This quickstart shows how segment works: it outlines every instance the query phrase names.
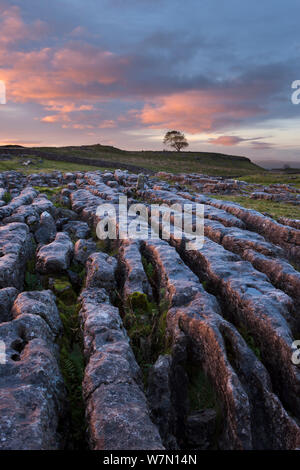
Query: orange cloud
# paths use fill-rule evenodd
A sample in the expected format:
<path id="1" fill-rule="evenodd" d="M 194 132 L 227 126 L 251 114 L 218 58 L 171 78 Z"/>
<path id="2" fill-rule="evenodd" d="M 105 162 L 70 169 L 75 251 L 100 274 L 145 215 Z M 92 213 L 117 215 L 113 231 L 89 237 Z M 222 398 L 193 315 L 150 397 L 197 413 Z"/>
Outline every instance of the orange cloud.
<path id="1" fill-rule="evenodd" d="M 43 105 L 47 110 L 56 111 L 62 115 L 61 119 L 57 116 L 45 116 L 43 121 L 52 122 L 60 120 L 66 120 L 65 115 L 75 111 L 90 111 L 94 106 L 84 103 L 87 100 L 107 100 L 107 87 L 117 82 L 122 76 L 124 67 L 128 66 L 128 59 L 82 41 L 72 41 L 62 46 L 43 47 L 32 50 L 18 50 L 17 42 L 22 41 L 22 46 L 27 40 L 40 39 L 48 29 L 47 25 L 39 20 L 29 24 L 25 23 L 21 15 L 19 7 L 14 6 L 8 7 L 0 4 L 0 78 L 6 82 L 7 96 L 8 100 L 22 103 L 33 102 Z M 74 100 L 79 103 L 75 108 L 73 104 Z M 83 30 L 77 27 L 78 32 Z"/>
<path id="2" fill-rule="evenodd" d="M 212 138 L 208 140 L 208 143 L 215 145 L 228 146 L 233 146 L 237 145 L 242 142 L 248 142 L 254 147 L 258 149 L 264 149 L 271 148 L 272 144 L 268 142 L 265 142 L 261 141 L 262 137 L 244 138 L 237 136 L 220 136 L 216 138 Z"/>
<path id="3" fill-rule="evenodd" d="M 41 119 L 42 122 L 52 123 L 66 121 L 70 121 L 70 117 L 68 115 L 64 114 L 55 114 L 57 115 L 52 115 L 46 116 Z"/>
<path id="4" fill-rule="evenodd" d="M 15 6 L 6 7 L 0 5 L 0 43 L 3 48 L 3 45 L 8 44 L 15 43 L 19 41 L 23 41 L 29 39 L 38 39 L 46 33 L 48 29 L 46 23 L 40 20 L 38 20 L 27 26 L 22 19 L 19 7 Z"/>
<path id="5" fill-rule="evenodd" d="M 247 117 L 254 116 L 263 111 L 256 107 L 244 106 L 242 96 L 239 96 L 239 90 L 219 90 L 215 91 L 209 90 L 194 91 L 175 93 L 169 96 L 160 97 L 153 102 L 146 104 L 141 112 L 136 112 L 136 116 L 140 119 L 142 123 L 152 128 L 176 128 L 193 133 L 208 132 L 217 128 L 222 127 Z"/>
<path id="6" fill-rule="evenodd" d="M 116 56 L 106 51 L 99 50 L 86 44 L 77 45 L 73 43 L 62 49 L 55 50 L 51 48 L 44 48 L 38 51 L 24 52 L 2 52 L 1 62 L 5 64 L 1 70 L 1 76 L 7 83 L 7 88 L 9 95 L 14 101 L 25 102 L 32 101 L 47 105 L 48 101 L 62 98 L 69 99 L 101 98 L 101 91 L 97 85 L 110 85 L 118 81 L 122 75 L 122 69 L 128 60 Z M 102 93 L 103 99 L 108 99 L 104 89 Z"/>
<path id="7" fill-rule="evenodd" d="M 41 37 L 47 29 L 47 25 L 39 20 L 27 25 L 22 18 L 18 7 L 0 7 L 0 78 L 6 82 L 7 100 L 21 103 L 37 103 L 43 107 L 45 114 L 40 120 L 45 123 L 61 123 L 62 127 L 110 129 L 119 124 L 124 125 L 141 123 L 146 127 L 157 129 L 177 129 L 192 133 L 210 132 L 239 124 L 241 120 L 264 112 L 257 103 L 261 103 L 258 99 L 265 91 L 266 82 L 254 81 L 250 86 L 241 80 L 231 84 L 225 83 L 212 84 L 207 89 L 172 92 L 172 88 L 178 90 L 178 80 L 170 84 L 170 89 L 163 95 L 161 83 L 155 74 L 152 83 L 146 72 L 151 68 L 155 71 L 152 60 L 143 62 L 140 57 L 130 57 L 122 56 L 83 41 L 63 42 L 70 39 L 70 34 L 66 34 L 60 46 L 43 47 L 32 50 L 18 50 L 16 43 L 22 40 L 22 48 L 23 42 Z M 113 99 L 146 101 L 142 110 L 132 110 L 123 116 L 115 117 L 114 112 L 100 115 L 99 104 Z M 238 142 L 231 137 L 221 137 L 215 143 L 222 145 L 234 145 Z M 71 37 L 79 36 L 85 31 L 79 26 L 72 32 Z M 146 81 L 142 72 L 148 76 Z M 208 86 L 205 80 L 203 86 Z"/>
<path id="8" fill-rule="evenodd" d="M 97 127 L 104 129 L 114 128 L 118 125 L 117 124 L 115 121 L 111 120 L 105 120 Z"/>
<path id="9" fill-rule="evenodd" d="M 233 146 L 239 144 L 239 143 L 244 141 L 247 140 L 236 136 L 218 136 L 220 137 L 208 139 L 210 144 L 225 146 Z"/>

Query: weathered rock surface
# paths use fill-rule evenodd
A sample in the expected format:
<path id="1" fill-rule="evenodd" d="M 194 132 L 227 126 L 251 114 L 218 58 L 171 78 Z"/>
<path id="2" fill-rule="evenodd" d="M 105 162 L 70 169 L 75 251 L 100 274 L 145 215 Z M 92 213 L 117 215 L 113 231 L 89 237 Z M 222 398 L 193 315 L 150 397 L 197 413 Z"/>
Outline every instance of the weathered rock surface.
<path id="1" fill-rule="evenodd" d="M 38 243 L 44 245 L 44 244 L 48 244 L 54 240 L 57 232 L 55 222 L 52 216 L 47 211 L 43 211 L 40 217 L 40 219 L 39 226 L 35 233 L 35 238 L 37 242 Z"/>
<path id="2" fill-rule="evenodd" d="M 55 335 L 48 325 L 41 316 L 21 312 L 17 319 L 0 324 L 0 340 L 4 342 L 6 347 L 6 363 L 0 365 L 0 409 L 1 413 L 0 428 L 0 450 L 51 450 L 63 448 L 63 438 L 59 432 L 59 424 L 64 412 L 65 391 L 63 381 L 58 364 L 58 351 L 56 346 L 53 342 Z"/>
<path id="3" fill-rule="evenodd" d="M 290 226 L 297 229 L 298 230 L 300 230 L 300 219 L 292 219 L 285 217 L 279 217 L 278 220 L 279 223 L 281 224 Z"/>
<path id="4" fill-rule="evenodd" d="M 194 412 L 188 416 L 187 421 L 187 440 L 189 445 L 194 449 L 194 448 L 203 450 L 207 450 L 210 446 L 213 440 L 216 429 L 216 412 L 212 409 L 207 409 Z"/>
<path id="5" fill-rule="evenodd" d="M 289 448 L 294 449 L 299 446 L 300 430 L 296 422 L 289 415 L 278 398 L 273 392 L 269 374 L 238 332 L 232 325 L 221 317 L 212 297 L 202 291 L 188 306 L 171 309 L 168 314 L 168 328 L 174 332 L 176 323 L 191 342 L 194 360 L 198 360 L 201 365 L 209 376 L 219 397 L 223 418 L 223 424 L 218 439 L 220 448 L 231 449 L 260 449 L 264 448 L 273 449 Z M 187 423 L 187 440 L 190 440 L 190 429 Z M 272 433 L 268 433 L 266 429 L 272 429 Z M 200 436 L 195 435 L 193 439 L 199 439 Z"/>
<path id="6" fill-rule="evenodd" d="M 300 272 L 295 269 L 285 260 L 272 257 L 268 257 L 249 249 L 243 252 L 243 258 L 251 262 L 252 265 L 258 270 L 266 274 L 274 286 L 282 290 L 292 297 L 293 297 L 297 304 L 300 302 Z"/>
<path id="7" fill-rule="evenodd" d="M 225 249 L 229 250 L 242 256 L 245 249 L 252 249 L 267 256 L 284 256 L 283 250 L 277 246 L 265 241 L 263 237 L 258 234 L 246 230 L 242 230 L 238 228 L 233 228 L 225 227 L 219 222 L 209 220 L 205 222 L 204 229 L 204 234 L 216 242 L 223 245 Z"/>
<path id="8" fill-rule="evenodd" d="M 76 221 L 71 221 L 69 222 L 63 226 L 63 231 L 68 233 L 72 238 L 80 239 L 84 239 L 89 237 L 90 235 L 90 230 L 88 225 L 86 222 Z"/>
<path id="9" fill-rule="evenodd" d="M 95 242 L 91 239 L 86 240 L 84 239 L 80 239 L 75 243 L 74 248 L 74 260 L 80 263 L 85 264 L 89 256 L 96 251 L 97 247 Z"/>
<path id="10" fill-rule="evenodd" d="M 140 251 L 140 247 L 141 243 L 137 240 L 122 240 L 120 246 L 119 255 L 119 259 L 122 266 L 123 274 L 125 280 L 123 288 L 125 299 L 127 298 L 135 292 L 140 292 L 145 294 L 151 297 L 152 293 L 152 290 L 143 267 L 142 261 L 142 257 Z"/>
<path id="11" fill-rule="evenodd" d="M 71 258 L 73 254 L 73 245 L 67 233 L 62 232 L 58 232 L 53 242 L 47 245 L 41 247 L 37 253 L 37 259 L 36 268 L 39 272 L 44 273 L 58 273 L 67 270 L 70 264 Z"/>
<path id="12" fill-rule="evenodd" d="M 56 277 L 61 278 L 72 291 L 72 303 L 82 288 L 85 262 L 87 274 L 81 298 L 80 320 L 83 334 L 83 346 L 86 365 L 83 386 L 90 449 L 149 449 L 293 449 L 300 448 L 300 369 L 292 360 L 292 342 L 299 337 L 300 324 L 297 312 L 299 308 L 299 220 L 282 218 L 277 222 L 268 215 L 246 209 L 240 205 L 208 197 L 211 193 L 230 194 L 276 201 L 296 206 L 300 204 L 300 190 L 293 185 L 258 185 L 230 179 L 196 174 L 160 174 L 164 181 L 118 170 L 114 172 L 56 172 L 25 175 L 12 171 L 0 173 L 0 339 L 5 341 L 7 362 L 0 365 L 0 449 L 59 449 L 70 435 L 65 417 L 64 388 L 58 365 L 59 352 L 57 339 L 62 327 L 54 296 L 50 291 L 33 291 L 42 285 L 54 286 Z M 152 202 L 193 206 L 197 203 L 204 204 L 205 242 L 201 250 L 186 251 L 184 241 L 171 239 L 170 243 L 162 240 L 119 240 L 113 247 L 107 244 L 106 249 L 120 247 L 116 257 L 97 252 L 103 245 L 88 238 L 102 217 L 96 213 L 99 206 L 106 203 L 113 204 L 117 214 L 119 197 L 127 195 L 129 203 L 147 201 L 147 209 Z M 61 186 L 52 198 L 33 189 L 31 185 L 47 188 Z M 78 341 L 78 325 L 71 328 L 63 315 L 67 337 Z M 136 309 L 129 307 L 128 298 L 136 292 L 148 295 L 137 297 L 143 300 Z M 37 255 L 38 276 L 32 270 L 34 257 L 33 236 L 39 245 Z M 71 313 L 70 321 L 77 323 L 76 303 L 62 307 Z M 128 333 L 124 327 L 118 309 L 111 304 L 117 297 Z M 121 226 L 117 220 L 115 229 L 119 233 Z M 143 384 L 141 368 L 148 388 Z M 73 255 L 73 241 L 77 239 Z"/>
<path id="13" fill-rule="evenodd" d="M 18 294 L 18 290 L 13 287 L 8 287 L 6 288 L 0 289 L 0 323 L 5 322 L 12 320 L 12 318 L 11 309 L 14 301 Z"/>
<path id="14" fill-rule="evenodd" d="M 297 321 L 293 309 L 293 303 L 290 297 L 275 288 L 268 282 L 268 278 L 254 269 L 251 264 L 243 261 L 236 255 L 229 252 L 222 247 L 206 238 L 203 248 L 198 251 L 193 250 L 189 251 L 184 250 L 182 242 L 177 246 L 183 257 L 199 276 L 213 286 L 212 288 L 226 306 L 226 313 L 229 319 L 234 321 L 237 326 L 245 328 L 253 337 L 261 352 L 262 360 L 267 367 L 272 379 L 274 386 L 283 402 L 299 417 L 300 409 L 299 395 L 300 377 L 300 370 L 291 363 L 293 335 L 291 330 Z"/>
<path id="15" fill-rule="evenodd" d="M 33 254 L 33 245 L 31 236 L 27 225 L 20 223 L 12 223 L 0 228 L 0 288 L 7 287 L 14 287 L 18 289 L 22 289 L 24 280 L 24 275 L 26 262 L 30 259 Z"/>
<path id="16" fill-rule="evenodd" d="M 83 219 L 85 221 L 92 225 L 96 222 L 96 213 L 98 206 L 104 202 L 103 199 L 94 195 L 89 191 L 85 189 L 79 189 L 71 194 L 70 198 L 72 207 L 72 210 L 79 214 Z"/>
<path id="17" fill-rule="evenodd" d="M 161 355 L 150 369 L 148 379 L 148 389 L 147 394 L 152 417 L 154 421 L 158 426 L 162 439 L 167 449 L 178 450 L 178 445 L 174 435 L 176 427 L 176 411 L 173 404 L 172 397 L 171 371 L 172 363 L 172 359 L 170 355 Z"/>
<path id="18" fill-rule="evenodd" d="M 225 210 L 239 218 L 244 222 L 249 230 L 256 231 L 264 236 L 268 240 L 275 244 L 279 245 L 286 249 L 287 253 L 299 263 L 300 263 L 300 230 L 284 225 L 277 223 L 274 219 L 267 217 L 256 211 L 244 208 L 238 204 L 230 202 L 214 199 L 210 199 L 209 204 Z"/>
<path id="19" fill-rule="evenodd" d="M 108 303 L 108 298 L 104 289 L 85 289 L 81 294 L 82 309 L 80 313 L 82 321 L 85 344 L 85 352 L 88 363 L 85 373 L 83 385 L 83 391 L 87 405 L 86 411 L 91 449 L 98 450 L 132 450 L 136 449 L 155 450 L 164 449 L 157 429 L 150 419 L 148 406 L 140 384 L 140 372 L 133 355 L 117 309 Z"/>
<path id="20" fill-rule="evenodd" d="M 159 286 L 159 290 L 165 289 L 171 305 L 182 305 L 188 303 L 197 293 L 201 288 L 197 276 L 190 270 L 186 267 L 183 261 L 173 248 L 166 242 L 159 240 L 146 240 L 142 242 L 142 249 L 145 254 L 158 269 L 160 273 Z"/>
<path id="21" fill-rule="evenodd" d="M 51 290 L 44 291 L 24 292 L 19 294 L 14 303 L 12 309 L 12 314 L 13 318 L 17 318 L 24 314 L 37 315 L 41 317 L 48 325 L 53 333 L 55 339 L 62 331 L 62 325 L 57 307 L 55 301 L 55 297 Z"/>
<path id="22" fill-rule="evenodd" d="M 115 272 L 117 267 L 117 263 L 116 259 L 112 257 L 105 253 L 92 253 L 87 260 L 86 264 L 87 274 L 85 286 L 86 288 L 97 287 L 101 287 L 111 291 L 116 287 L 115 278 Z"/>
<path id="23" fill-rule="evenodd" d="M 5 217 L 9 216 L 16 210 L 21 206 L 32 203 L 33 199 L 37 196 L 37 192 L 32 188 L 31 187 L 27 187 L 17 196 L 12 199 L 7 205 L 0 208 L 0 220 Z"/>

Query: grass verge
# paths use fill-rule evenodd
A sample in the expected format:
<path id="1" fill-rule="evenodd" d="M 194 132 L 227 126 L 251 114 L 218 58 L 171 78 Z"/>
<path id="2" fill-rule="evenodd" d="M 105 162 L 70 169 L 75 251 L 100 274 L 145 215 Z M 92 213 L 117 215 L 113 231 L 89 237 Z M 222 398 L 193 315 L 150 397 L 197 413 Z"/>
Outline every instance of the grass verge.
<path id="1" fill-rule="evenodd" d="M 246 208 L 253 209 L 257 211 L 262 213 L 266 213 L 272 216 L 276 220 L 282 216 L 294 219 L 300 219 L 300 210 L 299 206 L 266 200 L 262 200 L 252 199 L 246 197 L 240 196 L 232 196 L 228 195 L 224 196 L 216 195 L 217 196 L 209 195 L 213 198 L 222 200 L 235 202 Z"/>

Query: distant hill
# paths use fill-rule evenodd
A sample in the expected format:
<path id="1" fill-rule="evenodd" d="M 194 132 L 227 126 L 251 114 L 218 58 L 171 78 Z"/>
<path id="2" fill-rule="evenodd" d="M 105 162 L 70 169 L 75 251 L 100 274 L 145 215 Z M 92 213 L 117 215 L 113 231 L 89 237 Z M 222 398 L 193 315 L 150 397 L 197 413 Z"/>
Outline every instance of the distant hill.
<path id="1" fill-rule="evenodd" d="M 20 145 L 11 144 L 9 145 L 0 145 L 0 149 L 6 148 L 10 149 L 8 148 L 24 148 L 24 147 Z"/>
<path id="2" fill-rule="evenodd" d="M 266 169 L 283 169 L 284 167 L 284 165 L 288 165 L 291 168 L 299 169 L 300 167 L 300 157 L 298 161 L 282 161 L 278 160 L 262 161 L 255 162 L 258 164 L 262 167 Z"/>
<path id="3" fill-rule="evenodd" d="M 2 147 L 3 152 L 18 156 L 37 156 L 51 160 L 80 164 L 85 164 L 89 166 L 116 168 L 126 168 L 131 171 L 147 171 L 151 173 L 162 171 L 177 173 L 201 173 L 213 175 L 228 176 L 236 177 L 256 173 L 263 171 L 261 167 L 255 164 L 247 157 L 208 152 L 192 152 L 156 151 L 128 151 L 109 146 L 97 145 L 91 145 L 60 147 L 28 147 L 10 146 Z"/>

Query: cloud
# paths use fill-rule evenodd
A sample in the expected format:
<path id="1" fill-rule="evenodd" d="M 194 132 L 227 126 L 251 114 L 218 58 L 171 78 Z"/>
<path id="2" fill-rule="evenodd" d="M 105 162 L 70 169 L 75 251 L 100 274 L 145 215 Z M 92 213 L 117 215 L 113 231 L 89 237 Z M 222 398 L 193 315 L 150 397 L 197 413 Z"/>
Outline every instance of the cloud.
<path id="1" fill-rule="evenodd" d="M 38 51 L 22 52 L 13 52 L 2 55 L 3 66 L 1 73 L 7 83 L 7 89 L 13 99 L 20 102 L 32 101 L 44 104 L 49 100 L 74 98 L 78 99 L 93 98 L 106 98 L 108 85 L 112 85 L 120 79 L 123 70 L 127 63 L 127 58 L 120 58 L 109 51 L 105 51 L 85 43 L 72 43 L 62 48 L 44 48 Z"/>
<path id="2" fill-rule="evenodd" d="M 260 150 L 270 149 L 274 147 L 274 144 L 267 142 L 260 141 L 258 142 L 254 141 L 250 143 L 255 149 Z"/>
<path id="3" fill-rule="evenodd" d="M 297 112 L 286 96 L 286 84 L 294 77 L 293 68 L 288 62 L 260 65 L 255 62 L 249 64 L 221 54 L 227 53 L 219 38 L 186 28 L 178 18 L 176 34 L 168 28 L 162 29 L 159 24 L 146 28 L 135 28 L 130 38 L 110 35 L 108 41 L 103 39 L 105 28 L 89 28 L 89 19 L 83 17 L 81 21 L 67 22 L 63 34 L 51 38 L 49 25 L 39 19 L 34 19 L 33 1 L 26 11 L 26 20 L 22 16 L 20 8 L 15 6 L 4 6 L 0 1 L 0 78 L 6 81 L 8 102 L 14 102 L 38 111 L 34 119 L 41 121 L 41 128 L 86 129 L 124 129 L 176 129 L 195 134 L 214 133 L 220 136 L 207 141 L 212 145 L 233 146 L 247 141 L 255 149 L 270 148 L 271 144 L 258 138 L 248 139 L 233 134 L 240 126 L 254 125 L 268 119 L 281 116 L 285 117 Z M 112 28 L 120 26 L 117 19 Z M 55 25 L 51 23 L 51 31 L 55 30 Z"/>
<path id="4" fill-rule="evenodd" d="M 100 123 L 98 127 L 104 129 L 116 128 L 117 126 L 117 122 L 113 120 L 104 120 L 104 121 Z"/>
<path id="5" fill-rule="evenodd" d="M 229 126 L 240 123 L 242 120 L 265 113 L 265 109 L 257 103 L 248 102 L 239 89 L 229 89 L 224 87 L 224 89 L 214 90 L 193 90 L 161 97 L 154 101 L 146 104 L 141 111 L 136 113 L 137 118 L 144 124 L 153 128 L 177 128 L 190 133 L 201 133 L 214 131 Z"/>
<path id="6" fill-rule="evenodd" d="M 227 146 L 234 146 L 240 143 L 241 142 L 247 141 L 249 139 L 244 139 L 240 137 L 236 136 L 220 136 L 216 138 L 210 138 L 208 141 L 208 143 L 216 145 Z"/>
<path id="7" fill-rule="evenodd" d="M 220 136 L 216 138 L 210 138 L 208 141 L 209 144 L 224 146 L 234 146 L 239 144 L 243 142 L 248 142 L 254 147 L 257 149 L 268 149 L 273 147 L 273 144 L 272 144 L 268 142 L 261 141 L 262 137 L 247 138 L 243 138 L 239 136 L 227 136 L 223 135 L 225 136 Z"/>
<path id="8" fill-rule="evenodd" d="M 40 20 L 37 20 L 28 25 L 23 22 L 21 15 L 20 8 L 16 6 L 5 6 L 0 4 L 0 43 L 2 46 L 5 45 L 15 43 L 26 40 L 36 40 L 42 37 L 47 33 L 48 29 L 46 23 Z"/>
<path id="9" fill-rule="evenodd" d="M 15 140 L 11 140 L 5 139 L 7 140 L 0 140 L 0 145 L 14 145 L 12 144 L 18 145 L 22 145 L 27 146 L 25 145 L 31 146 L 41 144 L 41 141 L 39 140 L 25 140 L 27 139 L 22 140 L 14 139 Z"/>

